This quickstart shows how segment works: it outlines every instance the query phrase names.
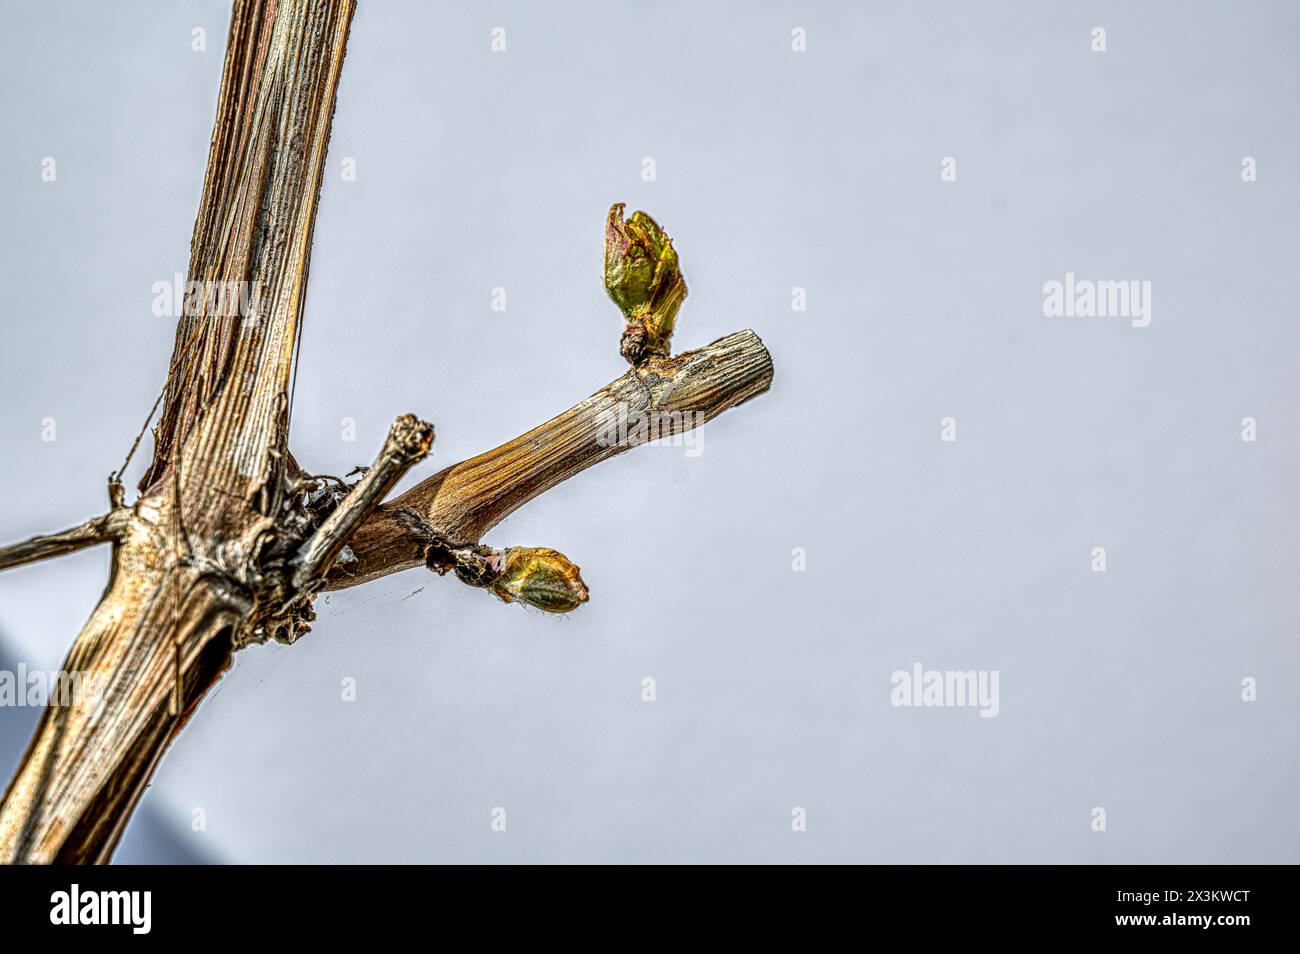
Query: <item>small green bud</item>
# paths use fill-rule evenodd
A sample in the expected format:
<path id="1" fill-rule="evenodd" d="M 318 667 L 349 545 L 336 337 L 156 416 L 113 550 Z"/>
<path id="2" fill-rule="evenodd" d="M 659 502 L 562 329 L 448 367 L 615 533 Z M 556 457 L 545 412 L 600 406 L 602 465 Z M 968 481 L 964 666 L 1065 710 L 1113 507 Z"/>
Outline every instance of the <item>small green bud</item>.
<path id="1" fill-rule="evenodd" d="M 580 570 L 562 554 L 550 548 L 520 548 L 509 549 L 500 555 L 501 571 L 491 585 L 492 591 L 505 602 L 521 601 L 547 612 L 564 613 L 575 609 L 589 598 L 588 590 L 580 575 Z"/>
<path id="2" fill-rule="evenodd" d="M 624 203 L 616 203 L 611 208 L 607 219 L 604 262 L 604 284 L 610 297 L 623 313 L 627 324 L 622 351 L 629 361 L 637 365 L 647 355 L 667 355 L 677 313 L 688 292 L 671 239 L 647 213 L 638 210 L 625 220 L 623 216 Z"/>

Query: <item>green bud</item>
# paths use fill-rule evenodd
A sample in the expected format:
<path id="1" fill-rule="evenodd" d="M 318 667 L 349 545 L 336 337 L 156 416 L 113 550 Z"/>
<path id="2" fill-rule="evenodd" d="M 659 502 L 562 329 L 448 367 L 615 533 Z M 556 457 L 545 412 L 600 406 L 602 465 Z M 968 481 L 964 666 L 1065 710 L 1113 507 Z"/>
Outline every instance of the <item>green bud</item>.
<path id="1" fill-rule="evenodd" d="M 638 210 L 625 220 L 623 216 L 624 204 L 616 203 L 611 208 L 607 219 L 604 262 L 604 284 L 610 297 L 623 313 L 630 333 L 634 330 L 638 341 L 634 354 L 624 353 L 635 364 L 644 355 L 654 354 L 667 355 L 677 313 L 688 292 L 671 239 L 647 213 Z"/>
<path id="2" fill-rule="evenodd" d="M 521 601 L 547 612 L 564 613 L 575 609 L 589 598 L 588 590 L 580 575 L 580 570 L 562 554 L 550 548 L 520 548 L 506 550 L 500 557 L 502 565 L 500 574 L 491 585 L 492 591 L 505 602 Z"/>

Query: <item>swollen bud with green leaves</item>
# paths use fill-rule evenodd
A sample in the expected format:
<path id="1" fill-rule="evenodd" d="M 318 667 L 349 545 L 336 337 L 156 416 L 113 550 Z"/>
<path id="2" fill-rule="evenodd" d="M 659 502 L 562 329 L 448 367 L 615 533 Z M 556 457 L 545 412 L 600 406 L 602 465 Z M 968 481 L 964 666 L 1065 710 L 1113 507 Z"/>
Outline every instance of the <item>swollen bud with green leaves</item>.
<path id="1" fill-rule="evenodd" d="M 628 219 L 623 217 L 624 203 L 616 203 L 610 208 L 605 235 L 604 280 L 607 293 L 624 314 L 626 326 L 619 352 L 635 366 L 651 355 L 667 356 L 677 313 L 688 292 L 671 239 L 646 212 L 636 211 Z"/>

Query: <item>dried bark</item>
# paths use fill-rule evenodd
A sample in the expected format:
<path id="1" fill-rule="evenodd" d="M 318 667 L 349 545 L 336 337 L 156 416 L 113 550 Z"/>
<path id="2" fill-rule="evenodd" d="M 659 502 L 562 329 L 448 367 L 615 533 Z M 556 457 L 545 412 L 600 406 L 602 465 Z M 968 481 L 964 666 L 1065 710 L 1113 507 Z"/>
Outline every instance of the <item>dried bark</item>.
<path id="1" fill-rule="evenodd" d="M 312 234 L 336 91 L 354 0 L 235 0 L 205 182 L 191 246 L 190 281 L 202 283 L 247 283 L 254 290 L 247 314 L 225 314 L 208 292 L 199 292 L 178 324 L 150 465 L 129 508 L 120 483 L 110 479 L 110 512 L 67 531 L 0 548 L 0 570 L 103 542 L 113 544 L 112 572 L 104 595 L 66 657 L 64 671 L 84 674 L 97 692 L 81 691 L 72 704 L 48 706 L 0 807 L 0 862 L 107 862 L 161 756 L 240 647 L 270 639 L 292 642 L 306 632 L 318 590 L 348 586 L 421 564 L 551 611 L 570 610 L 588 598 L 577 569 L 562 555 L 542 547 L 495 551 L 478 543 L 483 533 L 515 508 L 579 471 L 641 442 L 635 438 L 611 445 L 598 439 L 600 417 L 622 407 L 665 414 L 673 434 L 767 390 L 773 373 L 770 358 L 756 335 L 745 330 L 677 358 L 667 355 L 667 340 L 686 286 L 673 296 L 673 315 L 642 307 L 634 319 L 661 331 L 654 350 L 636 356 L 629 372 L 569 411 L 499 448 L 442 471 L 386 505 L 382 497 L 431 449 L 433 427 L 409 414 L 399 418 L 371 468 L 354 484 L 303 473 L 287 448 L 293 369 L 309 269 Z M 671 424 L 680 411 L 700 414 Z M 662 267 L 653 276 L 660 300 Z"/>
<path id="2" fill-rule="evenodd" d="M 703 348 L 671 358 L 651 358 L 564 413 L 497 448 L 442 470 L 376 510 L 349 541 L 355 559 L 336 565 L 326 581 L 326 589 L 340 589 L 427 563 L 429 546 L 465 546 L 476 542 L 493 526 L 533 498 L 591 466 L 645 442 L 648 431 L 617 443 L 601 443 L 602 428 L 618 412 L 653 413 L 662 424 L 657 435 L 671 438 L 765 391 L 770 386 L 773 371 L 770 356 L 757 335 L 748 330 L 734 333 Z"/>

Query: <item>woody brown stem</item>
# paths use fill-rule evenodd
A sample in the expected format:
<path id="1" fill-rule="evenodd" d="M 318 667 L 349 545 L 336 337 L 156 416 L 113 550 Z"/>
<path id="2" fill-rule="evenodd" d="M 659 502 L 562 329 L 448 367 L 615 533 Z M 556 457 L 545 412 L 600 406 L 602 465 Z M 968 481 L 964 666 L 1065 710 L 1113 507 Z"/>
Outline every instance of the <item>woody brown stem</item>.
<path id="1" fill-rule="evenodd" d="M 211 314 L 204 301 L 178 323 L 151 463 L 140 485 L 141 497 L 127 509 L 116 473 L 110 482 L 110 513 L 79 526 L 0 549 L 0 569 L 112 541 L 113 569 L 105 595 L 67 654 L 62 670 L 84 675 L 95 691 L 47 708 L 0 805 L 0 862 L 107 862 L 162 755 L 241 646 L 273 638 L 290 643 L 305 631 L 317 587 L 340 588 L 420 564 L 550 612 L 566 612 L 588 599 L 577 565 L 545 547 L 487 548 L 477 542 L 486 531 L 525 502 L 594 464 L 648 440 L 682 433 L 769 388 L 772 360 L 753 331 L 740 331 L 693 352 L 669 358 L 666 345 L 685 290 L 670 241 L 644 212 L 623 223 L 606 264 L 607 288 L 623 310 L 654 317 L 653 347 L 639 348 L 634 368 L 573 408 L 505 445 L 438 473 L 384 506 L 380 500 L 429 449 L 433 427 L 409 416 L 399 419 L 373 467 L 339 499 L 341 483 L 303 475 L 288 450 L 291 380 L 305 297 L 315 213 L 354 0 L 235 0 L 207 171 L 191 247 L 189 278 L 198 283 L 248 283 L 254 286 L 250 314 Z M 629 414 L 654 417 L 653 432 L 617 430 Z"/>
<path id="2" fill-rule="evenodd" d="M 235 0 L 206 176 L 191 247 L 189 278 L 201 282 L 248 282 L 256 288 L 251 315 L 188 314 L 178 323 L 153 460 L 116 544 L 110 585 L 62 664 L 64 673 L 81 673 L 101 688 L 95 705 L 48 706 L 0 805 L 0 862 L 106 862 L 167 746 L 226 667 L 235 648 L 265 626 L 281 576 L 262 565 L 269 541 L 294 541 L 284 523 L 288 462 L 286 439 L 291 372 L 307 281 L 311 241 L 337 85 L 354 5 L 352 0 Z M 107 522 L 10 547 L 9 562 L 50 556 L 105 539 L 119 518 L 111 514 Z"/>
<path id="3" fill-rule="evenodd" d="M 0 570 L 68 554 L 87 547 L 120 539 L 130 512 L 123 508 L 116 508 L 107 514 L 91 519 L 76 527 L 53 534 L 34 536 L 26 540 L 0 548 Z"/>
<path id="4" fill-rule="evenodd" d="M 424 564 L 426 548 L 440 538 L 460 546 L 477 542 L 491 527 L 531 499 L 593 465 L 647 441 L 648 432 L 627 434 L 624 440 L 607 441 L 610 424 L 622 414 L 653 414 L 660 423 L 658 438 L 678 435 L 768 390 L 774 371 L 769 353 L 755 332 L 746 330 L 729 335 L 702 348 L 670 358 L 652 358 L 558 416 L 503 445 L 439 472 L 376 510 L 348 541 L 355 559 L 335 566 L 328 576 L 325 589 L 341 589 Z"/>

